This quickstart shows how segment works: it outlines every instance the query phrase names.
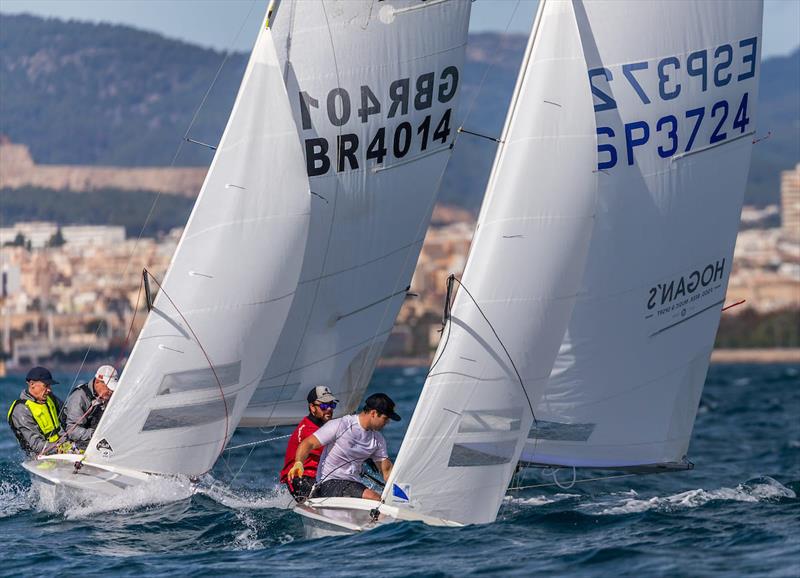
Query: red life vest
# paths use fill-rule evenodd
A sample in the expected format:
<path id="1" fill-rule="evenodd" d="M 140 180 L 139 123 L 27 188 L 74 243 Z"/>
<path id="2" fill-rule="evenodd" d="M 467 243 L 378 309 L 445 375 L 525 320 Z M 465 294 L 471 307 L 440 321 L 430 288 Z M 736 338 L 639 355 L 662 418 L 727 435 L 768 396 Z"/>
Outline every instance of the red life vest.
<path id="1" fill-rule="evenodd" d="M 280 482 L 287 483 L 287 475 L 294 463 L 297 449 L 302 441 L 315 433 L 320 427 L 312 421 L 307 415 L 298 425 L 290 437 L 287 446 L 285 457 L 284 466 L 280 473 Z M 303 476 L 315 478 L 320 458 L 325 447 L 320 447 L 310 453 L 304 463 L 304 471 Z"/>

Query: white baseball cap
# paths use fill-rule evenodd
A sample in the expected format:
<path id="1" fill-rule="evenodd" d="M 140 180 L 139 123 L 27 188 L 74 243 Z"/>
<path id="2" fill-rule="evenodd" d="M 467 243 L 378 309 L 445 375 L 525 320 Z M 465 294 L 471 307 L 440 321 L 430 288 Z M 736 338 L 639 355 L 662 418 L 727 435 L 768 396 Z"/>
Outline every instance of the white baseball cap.
<path id="1" fill-rule="evenodd" d="M 118 381 L 118 374 L 116 369 L 110 365 L 103 365 L 96 370 L 95 378 L 101 379 L 111 391 L 115 391 Z"/>

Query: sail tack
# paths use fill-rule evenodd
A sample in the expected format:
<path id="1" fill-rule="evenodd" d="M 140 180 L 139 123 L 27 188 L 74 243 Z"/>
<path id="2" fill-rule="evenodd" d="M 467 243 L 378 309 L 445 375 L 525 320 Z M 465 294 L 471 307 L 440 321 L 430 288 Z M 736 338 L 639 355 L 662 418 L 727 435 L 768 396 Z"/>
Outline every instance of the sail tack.
<path id="1" fill-rule="evenodd" d="M 310 230 L 295 298 L 275 350 L 240 425 L 257 426 L 295 423 L 307 412 L 306 395 L 311 386 L 328 384 L 343 403 L 343 412 L 352 411 L 360 401 L 405 296 L 429 222 L 439 184 L 459 122 L 457 113 L 470 7 L 470 2 L 402 0 L 389 2 L 325 1 L 315 2 L 281 2 L 273 16 L 273 31 L 295 121 L 301 139 L 312 193 Z"/>
<path id="2" fill-rule="evenodd" d="M 229 121 L 204 184 L 155 303 L 121 377 L 121 381 L 86 452 L 88 461 L 149 472 L 197 475 L 210 469 L 234 430 L 270 358 L 294 298 L 308 235 L 311 196 L 303 153 L 270 30 L 260 30 Z"/>

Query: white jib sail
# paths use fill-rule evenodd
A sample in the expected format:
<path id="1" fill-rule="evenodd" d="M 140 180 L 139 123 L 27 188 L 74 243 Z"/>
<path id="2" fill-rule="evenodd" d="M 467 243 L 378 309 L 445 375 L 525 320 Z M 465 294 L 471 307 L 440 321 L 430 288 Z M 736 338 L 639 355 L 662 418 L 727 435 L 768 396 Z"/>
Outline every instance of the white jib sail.
<path id="1" fill-rule="evenodd" d="M 457 115 L 471 3 L 460 0 L 422 0 L 283 2 L 274 12 L 272 26 L 294 116 L 303 143 L 312 194 L 310 231 L 296 297 L 276 349 L 240 425 L 245 426 L 293 424 L 307 413 L 306 393 L 317 384 L 328 384 L 342 403 L 337 414 L 354 410 L 362 397 L 407 291 L 428 224 L 441 178 L 459 122 Z"/>
<path id="2" fill-rule="evenodd" d="M 155 303 L 121 377 L 121 381 L 86 452 L 88 461 L 159 473 L 200 474 L 210 469 L 235 429 L 273 351 L 293 299 L 308 233 L 310 193 L 303 154 L 270 31 L 262 28 L 252 53 L 233 110 L 204 184 Z"/>
<path id="3" fill-rule="evenodd" d="M 575 4 L 594 97 L 599 153 L 598 212 L 580 293 L 549 382 L 535 408 L 539 424 L 531 433 L 522 460 L 550 464 L 603 467 L 675 464 L 686 455 L 728 284 L 755 128 L 761 40 L 762 2 L 739 0 L 706 2 L 588 2 Z"/>
<path id="4" fill-rule="evenodd" d="M 529 401 L 535 405 L 547 380 L 575 300 L 585 262 L 595 212 L 597 151 L 592 98 L 586 78 L 586 66 L 572 3 L 547 1 L 540 5 L 514 97 L 467 264 L 450 319 L 383 496 L 386 503 L 455 522 L 482 523 L 494 520 L 532 423 Z"/>

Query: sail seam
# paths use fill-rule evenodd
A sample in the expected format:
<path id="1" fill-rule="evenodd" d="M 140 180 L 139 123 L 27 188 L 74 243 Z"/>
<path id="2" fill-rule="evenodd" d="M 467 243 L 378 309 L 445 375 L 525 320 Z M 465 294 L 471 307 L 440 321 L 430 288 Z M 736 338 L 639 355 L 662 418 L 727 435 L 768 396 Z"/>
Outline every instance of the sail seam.
<path id="1" fill-rule="evenodd" d="M 308 279 L 299 281 L 297 285 L 303 285 L 326 279 L 364 267 L 374 264 L 406 250 L 416 245 L 418 245 L 424 242 L 424 235 L 422 238 L 418 238 L 409 243 L 373 259 L 360 263 L 350 267 Z"/>
<path id="2" fill-rule="evenodd" d="M 385 165 L 377 165 L 369 169 L 374 173 L 378 173 L 415 162 L 418 160 L 435 155 L 439 153 L 453 149 L 453 143 L 450 144 L 432 151 L 428 151 L 416 156 L 393 164 Z"/>
<path id="3" fill-rule="evenodd" d="M 708 145 L 694 150 L 675 155 L 671 157 L 671 162 L 675 162 L 683 158 L 714 149 L 736 142 L 746 137 L 750 137 L 757 132 L 754 130 L 723 141 L 718 143 Z"/>
<path id="4" fill-rule="evenodd" d="M 281 377 L 312 366 L 324 361 L 334 358 L 353 349 L 361 346 L 383 335 L 387 335 L 391 333 L 391 328 L 389 329 L 378 333 L 360 342 L 329 355 L 315 360 L 302 366 L 292 367 L 290 370 L 282 372 L 262 378 L 260 381 L 264 381 Z"/>
<path id="5" fill-rule="evenodd" d="M 581 407 L 587 407 L 605 402 L 631 393 L 646 387 L 654 383 L 682 370 L 693 362 L 700 355 L 710 354 L 710 350 L 706 350 L 688 361 L 652 379 L 637 384 L 631 387 L 608 396 L 581 403 Z M 542 399 L 542 404 L 548 404 L 546 397 Z"/>

